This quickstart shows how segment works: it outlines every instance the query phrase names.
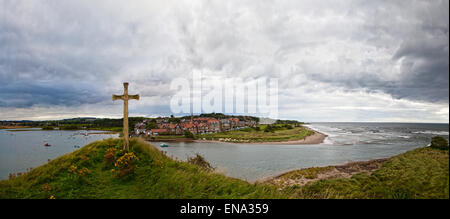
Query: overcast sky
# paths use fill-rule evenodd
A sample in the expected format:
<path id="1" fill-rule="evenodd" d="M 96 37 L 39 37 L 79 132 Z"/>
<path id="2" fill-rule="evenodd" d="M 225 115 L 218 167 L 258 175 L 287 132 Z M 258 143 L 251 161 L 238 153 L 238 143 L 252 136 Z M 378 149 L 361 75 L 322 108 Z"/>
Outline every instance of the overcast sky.
<path id="1" fill-rule="evenodd" d="M 188 77 L 192 70 L 210 71 L 226 77 L 266 77 L 279 79 L 279 118 L 309 121 L 440 122 L 449 122 L 449 0 L 415 1 L 411 0 L 363 1 L 316 1 L 270 1 L 266 0 L 240 1 L 159 1 L 23 0 L 0 0 L 0 120 L 18 120 L 27 119 L 40 120 L 90 116 L 121 118 L 122 103 L 111 101 L 111 94 L 121 94 L 123 81 L 130 81 L 130 93 L 139 93 L 142 100 L 130 102 L 130 116 L 171 115 L 169 104 L 174 92 L 170 90 L 170 81 L 176 77 Z"/>

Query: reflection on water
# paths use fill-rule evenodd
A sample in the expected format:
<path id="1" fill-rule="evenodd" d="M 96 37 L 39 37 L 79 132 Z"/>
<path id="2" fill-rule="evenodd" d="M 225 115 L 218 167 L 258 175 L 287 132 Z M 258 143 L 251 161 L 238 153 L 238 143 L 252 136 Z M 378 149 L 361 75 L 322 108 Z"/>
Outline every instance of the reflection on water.
<path id="1" fill-rule="evenodd" d="M 188 157 L 198 153 L 202 155 L 214 166 L 226 175 L 251 181 L 281 173 L 289 170 L 317 166 L 335 165 L 353 161 L 359 161 L 393 156 L 409 150 L 427 145 L 432 137 L 436 135 L 442 135 L 448 139 L 449 124 L 404 124 L 372 123 L 316 123 L 308 126 L 329 135 L 324 143 L 319 145 L 265 145 L 218 143 L 168 143 L 169 147 L 161 148 L 156 144 L 161 150 L 166 151 L 168 155 L 184 160 Z"/>
<path id="2" fill-rule="evenodd" d="M 50 159 L 53 159 L 59 156 L 73 151 L 85 145 L 97 140 L 113 137 L 118 137 L 118 134 L 100 134 L 86 135 L 93 132 L 98 133 L 101 131 L 42 131 L 38 129 L 33 129 L 36 131 L 22 131 L 12 132 L 5 130 L 0 130 L 0 179 L 6 179 L 10 173 L 24 172 L 31 167 L 36 167 L 45 163 Z M 52 146 L 49 147 L 43 146 L 47 142 Z"/>

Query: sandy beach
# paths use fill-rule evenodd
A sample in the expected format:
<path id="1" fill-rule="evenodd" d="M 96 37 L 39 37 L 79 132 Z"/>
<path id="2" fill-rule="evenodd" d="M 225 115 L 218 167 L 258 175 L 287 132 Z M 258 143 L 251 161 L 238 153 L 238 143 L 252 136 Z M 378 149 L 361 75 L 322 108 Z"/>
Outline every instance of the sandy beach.
<path id="1" fill-rule="evenodd" d="M 314 130 L 310 129 L 310 130 L 314 131 L 314 134 L 306 137 L 306 138 L 299 140 L 290 141 L 270 142 L 231 142 L 215 140 L 194 140 L 194 142 L 202 142 L 221 143 L 244 144 L 274 144 L 289 145 L 308 144 L 319 144 L 323 143 L 323 142 L 327 136 L 327 135 L 324 134 Z"/>
<path id="2" fill-rule="evenodd" d="M 15 129 L 28 128 L 32 128 L 29 126 L 8 126 L 0 125 L 0 129 Z"/>

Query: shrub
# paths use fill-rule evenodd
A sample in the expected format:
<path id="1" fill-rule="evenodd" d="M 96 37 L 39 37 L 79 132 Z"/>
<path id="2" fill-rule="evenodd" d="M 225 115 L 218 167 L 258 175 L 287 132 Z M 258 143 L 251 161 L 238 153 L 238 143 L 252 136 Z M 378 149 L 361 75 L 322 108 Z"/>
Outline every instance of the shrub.
<path id="1" fill-rule="evenodd" d="M 50 126 L 44 126 L 43 125 L 42 130 L 54 130 L 54 127 Z"/>
<path id="2" fill-rule="evenodd" d="M 138 158 L 136 156 L 133 152 L 128 152 L 130 153 L 126 153 L 117 160 L 114 165 L 118 169 L 117 173 L 119 177 L 120 178 L 121 178 L 128 175 L 133 174 L 136 167 L 135 164 Z"/>
<path id="3" fill-rule="evenodd" d="M 190 138 L 194 139 L 195 137 L 193 133 L 189 131 L 185 131 L 184 134 L 186 138 Z"/>
<path id="4" fill-rule="evenodd" d="M 287 124 L 284 126 L 288 129 L 293 129 L 293 126 L 288 124 Z"/>
<path id="5" fill-rule="evenodd" d="M 69 171 L 70 173 L 75 174 L 77 173 L 77 166 L 75 165 L 71 165 Z"/>
<path id="6" fill-rule="evenodd" d="M 447 140 L 443 137 L 439 136 L 436 136 L 432 138 L 431 143 L 431 148 L 434 148 L 442 150 L 447 150 L 449 149 L 449 145 Z"/>
<path id="7" fill-rule="evenodd" d="M 201 155 L 197 153 L 195 157 L 189 157 L 187 160 L 188 163 L 196 165 L 207 171 L 211 171 L 215 169 L 211 166 L 211 164 L 206 161 Z"/>
<path id="8" fill-rule="evenodd" d="M 91 173 L 90 170 L 85 167 L 84 167 L 80 169 L 75 165 L 71 165 L 69 169 L 69 172 L 74 175 L 79 177 L 83 177 Z"/>
<path id="9" fill-rule="evenodd" d="M 116 149 L 112 147 L 112 148 L 107 149 L 107 150 L 104 156 L 104 160 L 107 165 L 113 164 L 116 159 Z"/>
<path id="10" fill-rule="evenodd" d="M 269 125 L 268 124 L 264 130 L 264 132 L 274 132 L 273 127 L 274 126 Z"/>
<path id="11" fill-rule="evenodd" d="M 79 177 L 83 177 L 91 173 L 90 170 L 84 167 L 85 168 L 80 169 L 78 172 Z"/>
<path id="12" fill-rule="evenodd" d="M 85 179 L 85 176 L 91 173 L 91 172 L 88 168 L 84 167 L 80 169 L 75 165 L 71 165 L 69 169 L 69 173 L 71 173 L 71 177 L 75 182 L 82 183 L 89 183 L 87 179 Z"/>

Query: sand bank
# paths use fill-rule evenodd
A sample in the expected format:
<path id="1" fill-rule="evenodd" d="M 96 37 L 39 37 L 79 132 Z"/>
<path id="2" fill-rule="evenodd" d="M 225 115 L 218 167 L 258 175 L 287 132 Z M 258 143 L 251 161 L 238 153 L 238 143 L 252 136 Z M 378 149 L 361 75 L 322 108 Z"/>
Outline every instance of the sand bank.
<path id="1" fill-rule="evenodd" d="M 296 172 L 300 172 L 312 168 L 306 168 L 295 170 L 286 171 L 282 173 L 270 177 L 266 177 L 256 181 L 258 182 L 262 182 L 284 186 L 290 186 L 297 185 L 302 186 L 307 184 L 313 182 L 324 179 L 337 178 L 349 178 L 356 174 L 363 172 L 371 173 L 374 171 L 379 169 L 385 161 L 386 161 L 390 158 L 382 158 L 380 159 L 374 159 L 366 161 L 361 161 L 351 162 L 341 165 L 321 167 L 322 170 L 318 171 L 317 177 L 313 178 L 301 176 L 301 174 L 295 174 Z"/>
<path id="2" fill-rule="evenodd" d="M 214 140 L 196 140 L 193 142 L 203 142 L 218 143 L 222 143 L 243 144 L 274 144 L 289 145 L 310 144 L 319 144 L 323 143 L 323 142 L 327 136 L 327 135 L 324 134 L 311 129 L 310 130 L 314 131 L 314 134 L 306 137 L 306 138 L 298 140 L 289 141 L 269 142 L 233 142 Z"/>

